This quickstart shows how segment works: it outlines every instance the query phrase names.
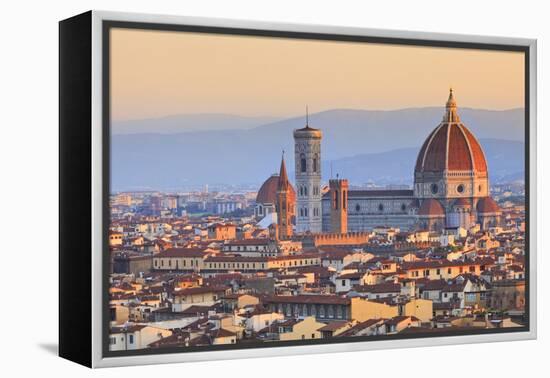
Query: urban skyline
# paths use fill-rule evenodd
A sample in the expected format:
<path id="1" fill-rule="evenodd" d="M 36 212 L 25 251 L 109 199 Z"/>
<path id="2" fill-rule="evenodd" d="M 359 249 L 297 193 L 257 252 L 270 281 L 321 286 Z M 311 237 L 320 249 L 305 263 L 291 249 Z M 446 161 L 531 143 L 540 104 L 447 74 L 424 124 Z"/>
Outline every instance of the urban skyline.
<path id="1" fill-rule="evenodd" d="M 111 133 L 111 183 L 109 235 L 109 352 L 186 350 L 206 350 L 307 342 L 322 343 L 373 338 L 427 337 L 467 332 L 473 334 L 523 329 L 527 326 L 526 265 L 526 209 L 523 111 L 480 111 L 464 108 L 522 106 L 523 97 L 523 62 L 521 54 L 486 51 L 182 33 L 114 30 L 112 34 L 112 122 L 130 117 L 156 117 L 176 109 L 280 116 L 306 104 L 327 111 L 275 122 L 244 127 L 177 132 L 178 125 L 163 125 L 166 135 L 150 132 L 160 124 L 142 125 L 138 133 Z M 342 106 L 384 108 L 435 105 L 392 112 L 360 112 L 337 110 Z M 127 190 L 151 182 L 158 190 Z M 200 185 L 199 190 L 167 190 L 187 185 Z M 247 190 L 234 190 L 248 180 L 251 184 Z M 214 182 L 227 183 L 212 191 Z M 314 59 L 322 51 L 326 59 Z"/>
<path id="2" fill-rule="evenodd" d="M 119 193 L 111 197 L 111 219 L 109 238 L 111 266 L 109 351 L 126 351 L 149 349 L 203 347 L 218 345 L 253 345 L 311 340 L 327 342 L 333 339 L 399 335 L 434 335 L 465 330 L 478 334 L 492 329 L 521 328 L 525 326 L 525 194 L 523 185 L 491 186 L 484 152 L 476 138 L 461 120 L 456 100 L 451 88 L 441 122 L 425 139 L 415 163 L 413 189 L 353 189 L 345 177 L 337 177 L 324 186 L 321 179 L 323 130 L 314 128 L 307 116 L 304 126 L 293 131 L 294 151 L 294 187 L 288 176 L 284 150 L 280 156 L 279 173 L 268 177 L 258 191 L 242 194 L 198 192 L 181 195 L 176 193 Z"/>

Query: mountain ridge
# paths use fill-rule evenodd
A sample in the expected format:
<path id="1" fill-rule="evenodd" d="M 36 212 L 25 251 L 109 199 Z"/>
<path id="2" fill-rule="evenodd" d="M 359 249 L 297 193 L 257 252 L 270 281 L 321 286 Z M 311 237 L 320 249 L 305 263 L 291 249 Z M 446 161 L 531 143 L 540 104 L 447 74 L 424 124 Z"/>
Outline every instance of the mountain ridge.
<path id="1" fill-rule="evenodd" d="M 112 189 L 117 190 L 132 187 L 154 186 L 161 188 L 218 183 L 232 184 L 261 183 L 274 172 L 278 170 L 282 150 L 294 151 L 294 144 L 292 134 L 293 130 L 304 126 L 304 118 L 297 117 L 247 129 L 207 130 L 168 134 L 151 133 L 143 134 L 112 134 Z M 323 130 L 322 152 L 323 170 L 327 172 L 326 162 L 338 162 L 341 170 L 350 169 L 350 177 L 385 182 L 410 180 L 417 152 L 427 136 L 439 123 L 443 114 L 443 108 L 414 109 L 412 110 L 384 111 L 376 113 L 360 111 L 335 110 L 312 114 L 309 118 L 310 125 Z M 523 110 L 487 111 L 462 109 L 459 113 L 463 121 L 478 139 L 499 139 L 500 143 L 493 143 L 483 147 L 486 151 L 491 176 L 498 177 L 518 174 L 518 159 L 523 159 Z M 379 153 L 387 155 L 369 157 L 379 159 L 378 165 L 364 163 L 363 172 L 380 172 L 375 175 L 360 174 L 361 169 L 354 164 L 339 160 L 359 155 Z M 287 154 L 287 166 L 291 172 L 294 166 L 294 154 Z M 404 148 L 413 150 L 406 152 L 398 152 Z M 402 173 L 393 175 L 392 170 Z M 398 155 L 403 162 L 396 161 Z"/>

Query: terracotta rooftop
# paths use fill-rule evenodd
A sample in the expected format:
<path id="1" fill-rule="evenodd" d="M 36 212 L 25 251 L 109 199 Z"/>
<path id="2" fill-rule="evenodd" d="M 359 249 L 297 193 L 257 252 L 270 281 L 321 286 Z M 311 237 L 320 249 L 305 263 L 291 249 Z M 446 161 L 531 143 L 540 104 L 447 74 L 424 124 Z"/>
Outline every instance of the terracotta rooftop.
<path id="1" fill-rule="evenodd" d="M 479 143 L 467 127 L 461 122 L 456 112 L 456 102 L 451 91 L 446 110 L 446 114 L 440 125 L 433 130 L 425 141 L 418 156 L 415 168 L 415 172 L 470 171 L 476 171 L 480 173 L 487 173 L 487 165 L 483 151 Z"/>
<path id="2" fill-rule="evenodd" d="M 490 197 L 484 197 L 479 200 L 477 205 L 476 208 L 477 212 L 482 213 L 496 213 L 501 212 L 500 208 L 494 200 Z"/>
<path id="3" fill-rule="evenodd" d="M 426 200 L 422 203 L 422 204 L 418 212 L 418 215 L 425 216 L 444 216 L 445 214 L 444 208 L 438 200 L 431 198 Z"/>

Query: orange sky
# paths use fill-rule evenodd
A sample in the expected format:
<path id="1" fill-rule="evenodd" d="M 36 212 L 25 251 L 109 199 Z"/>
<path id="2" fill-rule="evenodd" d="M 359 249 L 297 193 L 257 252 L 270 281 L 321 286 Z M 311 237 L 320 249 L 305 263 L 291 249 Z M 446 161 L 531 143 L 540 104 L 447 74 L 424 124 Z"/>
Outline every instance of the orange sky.
<path id="1" fill-rule="evenodd" d="M 111 51 L 112 116 L 114 120 L 139 119 L 189 113 L 225 113 L 248 116 L 294 116 L 303 114 L 306 103 L 312 113 L 335 108 L 384 109 L 430 106 L 443 106 L 447 98 L 449 86 L 453 86 L 459 106 L 492 109 L 505 109 L 524 106 L 524 53 L 424 47 L 411 47 L 392 45 L 236 36 L 227 36 L 180 32 L 146 31 L 127 29 L 113 29 Z"/>

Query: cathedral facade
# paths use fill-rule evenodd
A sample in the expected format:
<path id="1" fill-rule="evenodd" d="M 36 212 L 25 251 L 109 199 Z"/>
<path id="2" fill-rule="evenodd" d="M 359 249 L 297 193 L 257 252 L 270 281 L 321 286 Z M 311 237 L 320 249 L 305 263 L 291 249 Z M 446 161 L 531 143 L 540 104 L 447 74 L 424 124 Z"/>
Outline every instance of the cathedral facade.
<path id="1" fill-rule="evenodd" d="M 420 150 L 415 165 L 413 190 L 350 190 L 348 182 L 344 177 L 329 181 L 329 190 L 321 196 L 321 150 L 322 132 L 309 126 L 307 121 L 305 127 L 294 131 L 295 149 L 296 221 L 295 232 L 300 233 L 340 233 L 369 231 L 376 227 L 386 226 L 409 230 L 417 229 L 439 231 L 445 228 L 461 228 L 468 229 L 477 224 L 483 229 L 499 225 L 501 221 L 501 210 L 490 196 L 488 170 L 483 150 L 475 137 L 459 118 L 453 92 L 451 88 L 442 121 L 427 137 Z"/>

